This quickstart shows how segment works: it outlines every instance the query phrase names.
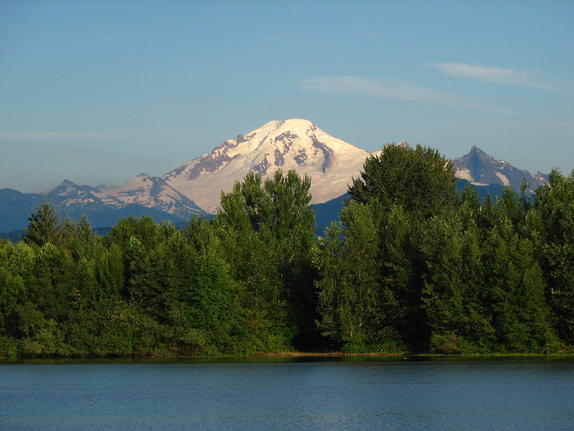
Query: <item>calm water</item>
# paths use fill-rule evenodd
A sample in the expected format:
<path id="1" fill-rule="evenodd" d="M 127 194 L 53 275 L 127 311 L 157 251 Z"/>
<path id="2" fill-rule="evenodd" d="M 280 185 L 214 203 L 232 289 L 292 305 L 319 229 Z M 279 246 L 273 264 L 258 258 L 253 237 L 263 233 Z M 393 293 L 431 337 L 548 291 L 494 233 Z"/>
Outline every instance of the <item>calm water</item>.
<path id="1" fill-rule="evenodd" d="M 574 360 L 500 360 L 496 361 L 368 361 L 176 363 L 32 363 L 0 365 L 0 430 L 219 430 L 234 429 L 257 430 L 419 430 L 574 430 Z"/>

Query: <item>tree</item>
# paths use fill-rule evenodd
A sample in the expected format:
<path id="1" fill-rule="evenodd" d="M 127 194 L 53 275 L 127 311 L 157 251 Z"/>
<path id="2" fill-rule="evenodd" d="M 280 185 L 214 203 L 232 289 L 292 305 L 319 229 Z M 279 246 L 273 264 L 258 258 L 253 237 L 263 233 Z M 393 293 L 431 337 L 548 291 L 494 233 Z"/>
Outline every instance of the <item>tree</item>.
<path id="1" fill-rule="evenodd" d="M 536 256 L 542 268 L 547 284 L 546 296 L 552 308 L 554 316 L 554 325 L 561 339 L 570 345 L 574 345 L 574 171 L 568 176 L 563 176 L 558 170 L 552 170 L 548 184 L 536 189 L 533 210 L 528 215 L 528 230 L 535 244 L 537 251 Z"/>
<path id="2" fill-rule="evenodd" d="M 224 247 L 232 273 L 235 279 L 244 283 L 250 302 L 245 307 L 253 311 L 260 324 L 265 320 L 273 325 L 274 331 L 290 343 L 296 335 L 300 344 L 313 336 L 314 300 L 313 284 L 314 274 L 310 256 L 315 230 L 313 212 L 309 205 L 311 198 L 309 192 L 311 180 L 307 177 L 301 178 L 294 170 L 285 174 L 279 170 L 270 178 L 263 181 L 260 175 L 250 172 L 241 183 L 237 181 L 232 192 L 222 195 L 221 208 L 214 222 L 220 230 Z M 264 310 L 263 316 L 259 310 Z"/>
<path id="3" fill-rule="evenodd" d="M 89 222 L 87 216 L 83 215 L 77 223 L 70 219 L 66 219 L 60 226 L 60 245 L 70 250 L 74 258 L 78 259 L 82 257 L 92 258 L 95 256 L 97 247 L 99 244 L 99 238 L 95 233 Z"/>
<path id="4" fill-rule="evenodd" d="M 484 281 L 487 270 L 483 264 L 484 243 L 481 239 L 481 232 L 477 226 L 477 220 L 481 213 L 481 209 L 476 192 L 467 195 L 458 209 L 457 217 L 461 224 L 462 245 L 461 252 L 461 272 L 464 284 L 462 320 L 463 324 L 462 333 L 466 342 L 465 351 L 472 352 L 481 352 L 490 351 L 495 342 L 495 330 L 493 326 L 492 317 L 488 309 L 490 302 L 489 290 Z"/>
<path id="5" fill-rule="evenodd" d="M 448 216 L 454 212 L 457 199 L 453 164 L 436 150 L 419 145 L 415 148 L 393 145 L 387 145 L 377 154 L 366 159 L 361 176 L 354 180 L 349 192 L 351 198 L 347 205 L 352 201 L 368 204 L 377 210 L 372 213 L 373 221 L 379 231 L 380 289 L 391 294 L 393 307 L 383 312 L 395 316 L 393 326 L 401 335 L 401 339 L 413 349 L 419 351 L 427 349 L 431 329 L 425 308 L 432 308 L 438 313 L 437 306 L 430 307 L 428 291 L 425 306 L 423 299 L 424 275 L 429 262 L 425 262 L 424 242 L 420 239 L 433 232 L 422 228 L 426 220 L 434 216 Z M 450 288 L 438 285 L 447 282 L 434 273 L 434 280 L 426 279 L 427 284 L 432 285 L 433 290 Z M 448 241 L 440 236 L 445 232 L 437 228 L 437 238 L 431 239 L 437 243 Z M 440 264 L 448 266 L 448 260 L 458 257 L 445 257 L 446 262 Z"/>
<path id="6" fill-rule="evenodd" d="M 385 277 L 389 257 L 381 255 L 381 234 L 373 216 L 375 209 L 368 205 L 352 201 L 342 209 L 340 225 L 332 225 L 327 230 L 327 237 L 319 240 L 315 261 L 321 278 L 316 282 L 319 298 L 318 306 L 320 314 L 319 325 L 324 334 L 338 346 L 346 350 L 371 351 L 395 351 L 403 348 L 398 328 L 402 322 L 400 307 L 393 290 L 396 280 Z"/>
<path id="7" fill-rule="evenodd" d="M 32 245 L 42 246 L 48 242 L 57 243 L 59 238 L 58 219 L 53 207 L 49 202 L 43 202 L 28 219 L 29 223 L 22 237 L 25 242 Z"/>
<path id="8" fill-rule="evenodd" d="M 463 246 L 460 223 L 457 219 L 438 217 L 436 216 L 428 220 L 423 229 L 423 233 L 420 243 L 421 256 L 424 263 L 422 278 L 423 287 L 421 291 L 423 308 L 426 316 L 426 323 L 431 330 L 431 346 L 442 353 L 460 353 L 461 349 L 459 337 L 463 331 L 464 312 L 463 307 L 465 282 L 462 270 L 462 255 L 461 251 Z M 439 339 L 444 340 L 446 336 L 448 347 L 432 341 Z"/>
<path id="9" fill-rule="evenodd" d="M 483 253 L 484 279 L 483 294 L 487 312 L 491 316 L 496 336 L 495 343 L 489 347 L 494 351 L 541 351 L 554 341 L 549 321 L 549 309 L 544 297 L 545 285 L 540 268 L 534 259 L 534 250 L 530 241 L 521 237 L 516 233 L 509 218 L 501 217 L 496 224 L 486 234 L 482 245 Z"/>
<path id="10" fill-rule="evenodd" d="M 349 190 L 352 199 L 365 203 L 376 198 L 387 210 L 393 204 L 398 205 L 410 212 L 415 212 L 425 217 L 442 212 L 453 205 L 456 199 L 454 165 L 436 150 L 418 145 L 415 149 L 396 145 L 386 145 L 379 153 L 371 156 L 366 160 L 360 177 L 354 180 Z"/>
<path id="11" fill-rule="evenodd" d="M 151 248 L 157 242 L 159 230 L 159 225 L 156 224 L 151 217 L 147 216 L 137 218 L 129 215 L 129 217 L 119 220 L 106 237 L 106 239 L 109 244 L 113 243 L 117 244 L 125 250 L 127 250 L 132 239 L 133 236 L 140 241 L 144 247 Z"/>

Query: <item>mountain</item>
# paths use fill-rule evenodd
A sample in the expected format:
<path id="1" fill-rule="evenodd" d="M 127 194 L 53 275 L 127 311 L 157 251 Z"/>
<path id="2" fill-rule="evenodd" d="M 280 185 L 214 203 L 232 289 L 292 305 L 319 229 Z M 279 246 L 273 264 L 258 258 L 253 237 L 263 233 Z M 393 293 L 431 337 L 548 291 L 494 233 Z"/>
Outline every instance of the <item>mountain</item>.
<path id="1" fill-rule="evenodd" d="M 23 193 L 10 189 L 0 189 L 0 232 L 16 231 L 26 227 L 28 217 L 41 202 L 48 201 L 52 203 L 61 219 L 68 217 L 75 220 L 86 214 L 94 227 L 113 226 L 119 219 L 131 216 L 149 216 L 158 221 L 167 220 L 176 223 L 180 223 L 195 214 L 199 215 L 206 214 L 195 203 L 171 188 L 162 178 L 140 174 L 121 187 L 111 188 L 99 188 L 86 185 L 78 185 L 68 180 L 64 180 L 61 184 L 44 194 Z"/>
<path id="2" fill-rule="evenodd" d="M 315 217 L 316 233 L 321 236 L 325 234 L 325 229 L 334 221 L 338 221 L 340 212 L 343 207 L 345 202 L 350 196 L 348 193 L 342 195 L 324 203 L 312 204 L 311 207 L 313 208 Z"/>
<path id="3" fill-rule="evenodd" d="M 96 211 L 101 207 L 107 205 L 114 205 L 118 203 L 114 200 L 110 201 L 110 199 L 96 188 L 86 185 L 78 185 L 68 180 L 64 180 L 60 185 L 49 191 L 39 195 L 39 199 L 49 201 L 56 205 L 64 212 L 73 212 L 76 210 L 84 210 L 88 212 Z"/>
<path id="4" fill-rule="evenodd" d="M 543 184 L 548 183 L 548 175 L 538 172 L 533 176 L 526 170 L 521 170 L 511 165 L 507 162 L 503 160 L 497 160 L 476 146 L 473 146 L 469 152 L 463 156 L 453 160 L 456 170 L 456 176 L 467 181 L 476 186 L 485 186 L 494 184 L 502 186 L 508 186 L 520 191 L 522 183 L 526 180 L 529 184 L 529 189 L 532 190 Z"/>
<path id="5" fill-rule="evenodd" d="M 272 121 L 255 130 L 225 141 L 209 153 L 196 158 L 162 176 L 168 184 L 209 212 L 216 212 L 219 202 L 221 190 L 228 192 L 232 189 L 234 182 L 241 179 L 250 171 L 258 172 L 266 179 L 278 169 L 295 169 L 300 175 L 307 175 L 312 178 L 311 192 L 313 204 L 325 203 L 346 193 L 348 184 L 359 175 L 366 157 L 380 152 L 370 153 L 332 136 L 320 129 L 312 122 L 302 119 L 291 119 L 283 121 Z M 502 160 L 497 160 L 475 146 L 467 154 L 454 160 L 457 178 L 470 182 L 482 194 L 487 193 L 490 186 L 510 186 L 519 191 L 524 180 L 530 182 L 530 191 L 547 182 L 547 175 L 538 172 L 534 177 L 528 171 L 519 169 Z M 402 141 L 395 145 L 409 147 L 408 143 Z M 501 189 L 494 187 L 495 195 Z"/>
<path id="6" fill-rule="evenodd" d="M 458 191 L 463 191 L 469 183 L 478 195 L 479 199 L 483 200 L 488 196 L 494 199 L 502 195 L 504 191 L 504 186 L 497 184 L 479 185 L 473 184 L 466 180 L 457 177 L 456 181 L 455 186 Z"/>
<path id="7" fill-rule="evenodd" d="M 203 210 L 191 200 L 176 190 L 171 187 L 161 177 L 153 177 L 146 174 L 140 174 L 120 187 L 106 189 L 101 187 L 98 192 L 105 196 L 108 203 L 120 206 L 125 205 L 137 204 L 147 208 L 153 208 L 186 220 L 193 214 L 202 214 Z"/>
<path id="8" fill-rule="evenodd" d="M 204 213 L 195 203 L 168 185 L 163 179 L 145 174 L 140 174 L 122 186 L 113 188 L 95 187 L 84 185 L 77 185 L 66 179 L 62 184 L 45 194 L 46 199 L 55 203 L 65 213 L 76 213 L 80 212 L 91 213 L 114 209 L 119 210 L 130 207 L 139 213 L 146 212 L 143 208 L 152 210 L 157 217 L 162 213 L 172 216 L 167 219 L 186 219 L 195 214 L 200 214 Z"/>
<path id="9" fill-rule="evenodd" d="M 8 232 L 18 230 L 24 228 L 27 224 L 27 218 L 42 201 L 42 195 L 30 193 L 24 193 L 8 188 L 0 189 L 0 232 Z"/>
<path id="10" fill-rule="evenodd" d="M 215 213 L 219 204 L 221 190 L 227 192 L 231 190 L 235 181 L 241 180 L 248 172 L 253 171 L 268 179 L 278 168 L 286 171 L 292 169 L 311 178 L 311 192 L 319 233 L 332 220 L 336 219 L 349 185 L 354 177 L 358 177 L 367 156 L 381 152 L 370 153 L 328 134 L 309 121 L 302 119 L 290 119 L 283 121 L 271 121 L 257 129 L 227 140 L 207 154 L 200 156 L 160 177 L 140 174 L 121 186 L 111 187 L 79 185 L 67 180 L 49 192 L 42 194 L 26 194 L 10 189 L 0 189 L 0 232 L 16 231 L 25 228 L 29 214 L 44 200 L 51 201 L 61 217 L 77 219 L 86 213 L 95 227 L 113 226 L 121 217 L 149 215 L 157 221 L 168 220 L 180 224 L 195 214 Z M 468 182 L 478 191 L 480 196 L 500 194 L 505 185 L 519 190 L 523 180 L 529 181 L 531 190 L 548 181 L 547 175 L 539 173 L 533 176 L 527 171 L 516 168 L 502 160 L 497 160 L 475 146 L 469 153 L 454 160 L 458 188 L 462 188 Z M 395 145 L 408 146 L 407 142 L 402 141 Z"/>
<path id="11" fill-rule="evenodd" d="M 326 202 L 345 193 L 352 178 L 358 176 L 368 152 L 331 136 L 309 121 L 302 119 L 290 119 L 285 121 L 272 121 L 250 132 L 225 141 L 209 153 L 196 158 L 166 174 L 162 177 L 168 184 L 209 212 L 215 212 L 219 204 L 221 190 L 228 192 L 232 189 L 234 182 L 241 179 L 250 171 L 258 172 L 264 178 L 271 176 L 278 168 L 286 172 L 293 168 L 301 175 L 308 175 L 312 180 L 311 187 L 312 203 Z"/>

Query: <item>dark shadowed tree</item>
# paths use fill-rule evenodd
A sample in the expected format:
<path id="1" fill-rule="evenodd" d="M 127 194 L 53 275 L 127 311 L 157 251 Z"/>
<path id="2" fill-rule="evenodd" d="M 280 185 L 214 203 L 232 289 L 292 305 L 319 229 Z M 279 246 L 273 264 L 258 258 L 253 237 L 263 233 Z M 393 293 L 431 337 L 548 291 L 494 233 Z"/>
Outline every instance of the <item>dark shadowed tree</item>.
<path id="1" fill-rule="evenodd" d="M 554 316 L 554 324 L 560 337 L 568 344 L 574 344 L 574 170 L 569 176 L 565 176 L 555 169 L 550 175 L 550 183 L 537 189 L 533 209 L 528 216 L 528 231 L 532 237 L 537 249 L 536 256 L 543 270 L 547 283 L 546 296 L 552 308 Z"/>
<path id="2" fill-rule="evenodd" d="M 44 201 L 28 219 L 29 223 L 22 237 L 22 238 L 26 243 L 41 246 L 49 242 L 55 243 L 59 240 L 58 218 L 52 205 Z"/>
<path id="3" fill-rule="evenodd" d="M 404 321 L 400 303 L 396 298 L 397 286 L 401 281 L 397 280 L 396 273 L 390 266 L 395 258 L 391 253 L 384 253 L 380 242 L 383 236 L 375 222 L 376 218 L 372 215 L 377 209 L 351 200 L 342 210 L 340 224 L 333 224 L 327 230 L 327 237 L 319 239 L 315 260 L 321 279 L 316 283 L 319 297 L 318 305 L 320 315 L 319 326 L 325 336 L 333 342 L 336 347 L 352 351 L 399 351 L 404 349 L 398 329 Z"/>
<path id="4" fill-rule="evenodd" d="M 393 204 L 398 205 L 410 212 L 416 212 L 425 217 L 445 210 L 453 205 L 456 199 L 455 177 L 454 165 L 436 150 L 418 145 L 414 148 L 396 145 L 386 145 L 378 154 L 370 156 L 364 163 L 363 170 L 360 177 L 354 180 L 349 190 L 352 199 L 365 203 L 376 198 L 384 208 L 390 208 Z"/>
<path id="5" fill-rule="evenodd" d="M 224 246 L 233 276 L 244 284 L 251 302 L 247 305 L 257 323 L 252 322 L 257 328 L 271 324 L 272 330 L 285 339 L 303 344 L 314 334 L 314 295 L 313 288 L 314 270 L 311 264 L 310 255 L 315 230 L 313 212 L 309 205 L 311 198 L 309 192 L 311 179 L 300 177 L 294 170 L 285 174 L 278 170 L 271 178 L 264 180 L 255 173 L 248 174 L 242 182 L 237 182 L 232 192 L 222 195 L 221 209 L 215 220 L 222 233 Z"/>

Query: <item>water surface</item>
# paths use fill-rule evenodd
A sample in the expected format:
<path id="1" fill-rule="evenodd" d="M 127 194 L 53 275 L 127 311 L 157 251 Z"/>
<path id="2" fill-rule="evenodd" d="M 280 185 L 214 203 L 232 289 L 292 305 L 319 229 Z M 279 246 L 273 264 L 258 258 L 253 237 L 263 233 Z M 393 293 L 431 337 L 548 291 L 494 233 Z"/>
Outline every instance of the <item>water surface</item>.
<path id="1" fill-rule="evenodd" d="M 419 430 L 572 430 L 574 426 L 574 360 L 424 361 L 384 360 L 268 361 L 178 362 L 173 363 L 73 362 L 55 363 L 47 361 L 0 365 L 0 430 L 7 430 L 273 430 Z"/>

